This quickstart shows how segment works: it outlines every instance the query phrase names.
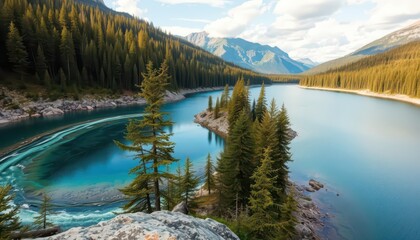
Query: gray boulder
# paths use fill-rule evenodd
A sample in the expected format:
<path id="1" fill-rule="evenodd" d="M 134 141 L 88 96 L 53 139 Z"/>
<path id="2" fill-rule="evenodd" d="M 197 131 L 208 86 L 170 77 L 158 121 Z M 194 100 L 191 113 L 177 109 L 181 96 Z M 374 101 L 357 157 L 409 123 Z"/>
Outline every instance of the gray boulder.
<path id="1" fill-rule="evenodd" d="M 182 201 L 182 202 L 178 204 L 173 208 L 172 212 L 177 212 L 185 214 L 188 214 L 189 212 L 187 205 L 185 201 Z"/>
<path id="2" fill-rule="evenodd" d="M 103 240 L 125 240 L 148 239 L 167 239 L 173 240 L 177 239 L 190 240 L 239 240 L 239 238 L 226 226 L 211 219 L 200 219 L 177 212 L 159 211 L 151 214 L 141 213 L 132 213 L 119 215 L 110 220 L 101 222 L 96 225 L 84 228 L 73 228 L 60 234 L 42 239 L 55 240 L 86 240 L 90 239 Z"/>

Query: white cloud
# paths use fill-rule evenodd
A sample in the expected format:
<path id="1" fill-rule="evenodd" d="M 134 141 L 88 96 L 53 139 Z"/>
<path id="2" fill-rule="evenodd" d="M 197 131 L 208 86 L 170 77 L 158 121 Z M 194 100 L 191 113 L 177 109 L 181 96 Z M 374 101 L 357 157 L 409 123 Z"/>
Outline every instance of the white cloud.
<path id="1" fill-rule="evenodd" d="M 174 18 L 171 20 L 176 20 L 188 22 L 204 23 L 210 23 L 211 21 L 207 19 L 202 19 L 186 18 Z"/>
<path id="2" fill-rule="evenodd" d="M 203 31 L 201 29 L 197 28 L 180 27 L 178 26 L 164 26 L 162 27 L 161 27 L 163 31 L 165 31 L 173 35 L 182 36 L 186 36 L 190 34 L 191 33 Z"/>
<path id="3" fill-rule="evenodd" d="M 405 21 L 412 19 L 416 19 L 420 18 L 420 6 L 418 1 L 414 0 L 397 0 L 399 1 L 391 0 L 372 0 L 376 5 L 371 14 L 372 18 L 369 22 L 372 24 L 398 24 Z"/>
<path id="4" fill-rule="evenodd" d="M 293 17 L 297 19 L 304 19 L 321 17 L 330 15 L 337 11 L 343 4 L 343 0 L 293 0 L 292 1 L 288 0 L 280 0 L 277 4 L 273 12 L 279 15 L 288 15 Z"/>
<path id="5" fill-rule="evenodd" d="M 202 4 L 209 5 L 215 7 L 222 7 L 231 1 L 223 0 L 157 0 L 160 2 L 168 4 L 184 4 L 188 3 L 193 4 Z"/>
<path id="6" fill-rule="evenodd" d="M 143 16 L 147 13 L 147 9 L 142 9 L 139 7 L 138 6 L 140 2 L 140 0 L 116 0 L 113 2 L 116 11 L 125 12 L 138 17 L 145 17 Z"/>
<path id="7" fill-rule="evenodd" d="M 220 18 L 204 27 L 205 31 L 209 33 L 211 37 L 229 37 L 236 36 L 248 28 L 250 23 L 257 17 L 261 15 L 268 10 L 266 5 L 264 4 L 262 0 L 248 0 L 240 5 L 231 9 L 228 13 L 226 17 Z"/>

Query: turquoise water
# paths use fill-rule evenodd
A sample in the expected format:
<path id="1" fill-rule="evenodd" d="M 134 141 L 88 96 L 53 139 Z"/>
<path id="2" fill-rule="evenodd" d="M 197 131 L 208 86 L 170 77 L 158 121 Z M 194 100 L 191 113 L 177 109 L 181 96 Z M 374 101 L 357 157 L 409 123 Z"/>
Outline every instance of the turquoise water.
<path id="1" fill-rule="evenodd" d="M 289 165 L 291 179 L 305 185 L 310 178 L 314 178 L 326 184 L 326 189 L 310 194 L 323 210 L 332 216 L 330 221 L 341 239 L 420 239 L 420 173 L 420 108 L 409 104 L 342 93 L 300 89 L 297 85 L 274 85 L 267 88 L 267 99 L 275 98 L 277 103 L 286 105 L 293 127 L 299 135 L 292 143 L 293 162 Z M 31 120 L 0 128 L 0 147 L 6 147 L 29 137 L 64 126 L 72 125 L 46 136 L 0 159 L 0 181 L 13 183 L 17 188 L 17 204 L 23 204 L 22 218 L 28 223 L 36 210 L 37 194 L 41 191 L 46 191 L 53 195 L 58 214 L 52 220 L 66 227 L 92 224 L 111 217 L 121 204 L 121 198 L 112 198 L 119 194 L 115 189 L 127 183 L 131 178 L 126 172 L 136 164 L 128 153 L 119 150 L 111 140 L 123 140 L 124 127 L 128 118 L 140 117 L 143 107 L 127 107 L 69 114 L 59 118 Z M 193 122 L 193 115 L 206 108 L 208 96 L 212 95 L 214 99 L 220 92 L 194 94 L 183 101 L 165 105 L 165 109 L 175 123 L 172 129 L 167 129 L 175 134 L 172 139 L 176 143 L 175 154 L 181 165 L 187 156 L 191 157 L 198 173 L 202 173 L 206 155 L 210 152 L 214 158 L 223 149 L 223 140 Z M 259 88 L 251 88 L 252 97 L 258 96 Z"/>

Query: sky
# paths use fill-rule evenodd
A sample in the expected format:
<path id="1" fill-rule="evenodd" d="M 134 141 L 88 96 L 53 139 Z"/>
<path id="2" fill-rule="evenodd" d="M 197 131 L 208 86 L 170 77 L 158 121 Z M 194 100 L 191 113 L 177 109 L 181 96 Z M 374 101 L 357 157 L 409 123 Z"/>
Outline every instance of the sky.
<path id="1" fill-rule="evenodd" d="M 104 0 L 107 6 L 118 11 L 126 12 L 153 23 L 154 26 L 174 35 L 185 36 L 194 32 L 206 31 L 213 37 L 238 37 L 249 41 L 278 47 L 295 59 L 307 58 L 320 63 L 346 55 L 376 39 L 420 20 L 420 1 L 416 0 Z"/>

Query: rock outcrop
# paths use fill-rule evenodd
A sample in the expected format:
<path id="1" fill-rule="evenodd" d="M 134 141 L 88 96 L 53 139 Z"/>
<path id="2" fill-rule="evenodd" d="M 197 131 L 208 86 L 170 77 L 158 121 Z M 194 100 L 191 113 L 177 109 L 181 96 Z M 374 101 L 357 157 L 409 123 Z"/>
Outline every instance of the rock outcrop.
<path id="1" fill-rule="evenodd" d="M 134 240 L 138 239 L 161 240 L 174 240 L 178 239 L 189 240 L 239 240 L 239 238 L 226 226 L 211 219 L 200 219 L 177 212 L 160 211 L 149 214 L 143 213 L 133 213 L 120 215 L 110 220 L 101 222 L 96 225 L 84 228 L 79 227 L 71 229 L 67 231 L 57 235 L 41 239 L 56 240 L 88 240 L 92 239 L 99 240 Z"/>

